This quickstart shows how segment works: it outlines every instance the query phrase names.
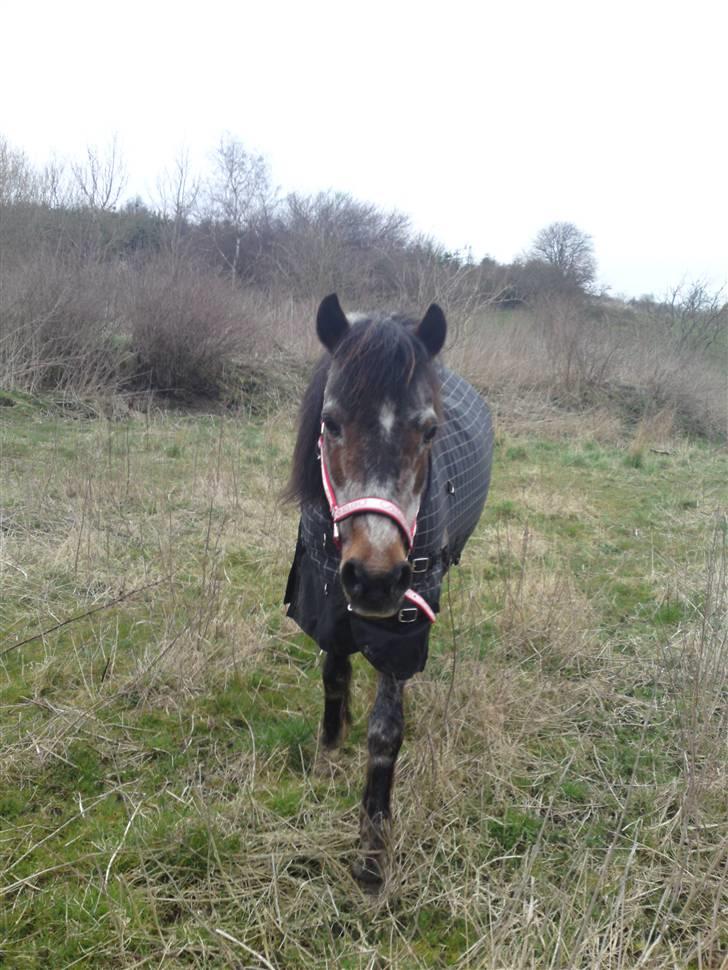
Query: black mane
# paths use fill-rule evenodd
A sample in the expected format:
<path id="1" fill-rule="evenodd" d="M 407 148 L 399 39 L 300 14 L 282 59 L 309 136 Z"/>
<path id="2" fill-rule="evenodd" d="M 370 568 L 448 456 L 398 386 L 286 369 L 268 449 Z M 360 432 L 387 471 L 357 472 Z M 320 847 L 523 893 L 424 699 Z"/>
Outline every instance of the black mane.
<path id="1" fill-rule="evenodd" d="M 400 402 L 409 392 L 413 385 L 425 372 L 436 387 L 435 371 L 427 350 L 414 333 L 415 321 L 403 316 L 388 316 L 361 320 L 353 324 L 335 351 L 335 356 L 325 353 L 319 361 L 304 396 L 299 413 L 299 422 L 290 478 L 283 494 L 285 500 L 303 504 L 320 502 L 323 497 L 320 468 L 316 458 L 316 445 L 319 434 L 324 393 L 332 362 L 335 358 L 338 370 L 337 381 L 345 390 L 347 411 L 360 412 L 373 401 L 382 401 L 386 396 Z"/>
<path id="2" fill-rule="evenodd" d="M 320 467 L 316 457 L 316 445 L 320 431 L 321 415 L 325 388 L 332 357 L 327 353 L 321 357 L 316 366 L 310 383 L 305 393 L 299 410 L 298 429 L 289 480 L 282 494 L 284 502 L 315 503 L 323 497 Z"/>

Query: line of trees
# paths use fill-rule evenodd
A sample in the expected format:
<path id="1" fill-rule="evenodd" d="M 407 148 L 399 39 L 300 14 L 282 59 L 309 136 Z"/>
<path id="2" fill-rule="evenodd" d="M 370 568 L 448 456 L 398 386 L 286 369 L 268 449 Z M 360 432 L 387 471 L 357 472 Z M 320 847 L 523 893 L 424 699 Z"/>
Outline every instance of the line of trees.
<path id="1" fill-rule="evenodd" d="M 303 331 L 281 326 L 281 319 L 305 319 L 310 305 L 327 292 L 339 290 L 350 306 L 419 308 L 436 299 L 464 326 L 484 313 L 529 312 L 543 332 L 550 332 L 583 374 L 598 375 L 591 326 L 649 326 L 680 353 L 708 352 L 725 341 L 728 306 L 723 295 L 701 282 L 677 286 L 664 300 L 614 301 L 598 290 L 596 257 L 592 237 L 569 221 L 544 226 L 521 256 L 508 264 L 487 257 L 477 262 L 415 232 L 406 216 L 337 192 L 281 195 L 274 187 L 266 160 L 227 134 L 218 143 L 206 174 L 196 173 L 184 153 L 160 176 L 153 199 L 127 198 L 125 161 L 115 142 L 105 152 L 89 148 L 83 160 L 66 166 L 54 161 L 39 169 L 0 136 L 0 387 L 147 387 L 167 392 L 182 388 L 197 394 L 217 394 L 234 369 L 233 362 L 290 350 L 305 339 Z"/>
<path id="2" fill-rule="evenodd" d="M 204 177 L 192 171 L 189 156 L 182 153 L 158 180 L 154 199 L 123 199 L 127 181 L 123 158 L 115 142 L 104 152 L 89 148 L 83 161 L 65 166 L 54 162 L 39 170 L 0 137 L 0 255 L 4 260 L 23 259 L 43 245 L 88 260 L 147 258 L 164 253 L 175 267 L 191 261 L 226 275 L 232 286 L 244 284 L 309 296 L 337 286 L 355 297 L 420 302 L 435 290 L 441 299 L 444 295 L 511 306 L 537 298 L 544 291 L 592 293 L 597 275 L 591 238 L 570 223 L 558 223 L 541 231 L 525 256 L 505 265 L 487 257 L 478 263 L 414 232 L 407 216 L 397 211 L 388 212 L 338 191 L 305 196 L 293 193 L 281 197 L 274 189 L 266 159 L 249 151 L 234 137 L 225 134 L 212 155 L 210 168 Z"/>

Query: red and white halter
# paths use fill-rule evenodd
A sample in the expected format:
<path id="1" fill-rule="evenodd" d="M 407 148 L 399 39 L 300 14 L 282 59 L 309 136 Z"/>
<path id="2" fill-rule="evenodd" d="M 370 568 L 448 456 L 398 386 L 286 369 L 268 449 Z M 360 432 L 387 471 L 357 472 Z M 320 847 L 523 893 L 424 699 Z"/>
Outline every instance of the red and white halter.
<path id="1" fill-rule="evenodd" d="M 336 546 L 340 549 L 341 541 L 339 527 L 340 522 L 354 515 L 364 513 L 382 515 L 389 518 L 398 525 L 406 540 L 408 552 L 412 549 L 417 527 L 417 516 L 419 512 L 419 506 L 411 523 L 409 523 L 402 509 L 396 503 L 384 498 L 373 496 L 366 496 L 354 499 L 341 505 L 337 502 L 334 485 L 329 472 L 325 455 L 324 428 L 322 423 L 318 443 L 323 487 L 329 506 L 333 523 L 333 539 Z M 423 597 L 413 590 L 409 588 L 404 594 L 405 599 L 421 610 L 433 624 L 436 620 L 435 613 Z"/>

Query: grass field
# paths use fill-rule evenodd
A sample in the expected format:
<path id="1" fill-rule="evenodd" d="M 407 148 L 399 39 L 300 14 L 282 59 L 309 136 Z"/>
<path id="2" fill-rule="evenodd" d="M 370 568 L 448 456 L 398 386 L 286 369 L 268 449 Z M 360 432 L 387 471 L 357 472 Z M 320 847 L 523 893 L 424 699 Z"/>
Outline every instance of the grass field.
<path id="1" fill-rule="evenodd" d="M 291 414 L 249 418 L 148 412 L 111 421 L 15 395 L 0 410 L 0 966 L 11 968 L 130 967 L 269 968 L 718 968 L 728 966 L 728 644 L 726 640 L 726 453 L 670 434 L 654 422 L 630 433 L 586 419 L 499 425 L 493 483 L 486 514 L 446 592 L 426 671 L 406 690 L 407 732 L 397 772 L 393 874 L 380 896 L 365 895 L 351 877 L 364 772 L 366 716 L 375 680 L 361 657 L 355 663 L 354 728 L 337 763 L 322 767 L 316 756 L 321 699 L 318 652 L 283 616 L 280 600 L 295 539 L 296 513 L 277 504 L 292 444 Z"/>

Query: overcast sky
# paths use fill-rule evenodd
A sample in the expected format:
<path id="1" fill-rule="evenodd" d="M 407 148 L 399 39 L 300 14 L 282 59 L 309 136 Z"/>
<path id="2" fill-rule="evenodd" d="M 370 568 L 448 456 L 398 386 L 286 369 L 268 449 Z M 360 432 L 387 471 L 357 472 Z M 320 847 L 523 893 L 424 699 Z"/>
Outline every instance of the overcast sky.
<path id="1" fill-rule="evenodd" d="M 128 194 L 152 195 L 158 175 L 185 146 L 200 167 L 225 130 L 268 158 L 274 182 L 284 191 L 335 188 L 407 213 L 416 227 L 452 247 L 508 261 L 521 252 L 541 227 L 554 220 L 571 220 L 594 237 L 601 281 L 615 293 L 660 295 L 684 276 L 706 278 L 718 286 L 728 279 L 728 7 L 726 0 L 476 2 L 410 0 L 352 3 L 205 0 L 199 3 L 5 0 L 0 8 L 0 133 L 36 161 L 80 155 L 87 144 L 103 146 L 117 135 L 129 170 Z"/>

